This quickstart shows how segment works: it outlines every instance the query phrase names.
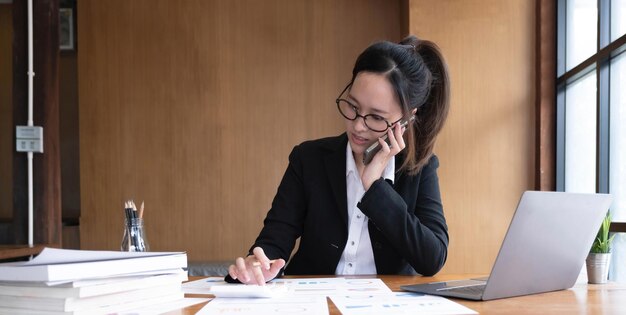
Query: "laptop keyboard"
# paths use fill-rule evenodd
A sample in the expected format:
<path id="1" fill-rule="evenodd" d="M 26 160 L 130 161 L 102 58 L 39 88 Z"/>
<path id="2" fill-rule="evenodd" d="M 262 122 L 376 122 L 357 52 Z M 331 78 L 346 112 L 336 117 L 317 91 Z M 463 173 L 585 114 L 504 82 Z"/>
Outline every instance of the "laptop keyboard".
<path id="1" fill-rule="evenodd" d="M 481 284 L 483 285 L 476 285 L 459 287 L 455 287 L 439 289 L 438 291 L 443 291 L 460 293 L 465 294 L 475 295 L 479 295 L 483 293 L 485 288 L 486 284 Z"/>

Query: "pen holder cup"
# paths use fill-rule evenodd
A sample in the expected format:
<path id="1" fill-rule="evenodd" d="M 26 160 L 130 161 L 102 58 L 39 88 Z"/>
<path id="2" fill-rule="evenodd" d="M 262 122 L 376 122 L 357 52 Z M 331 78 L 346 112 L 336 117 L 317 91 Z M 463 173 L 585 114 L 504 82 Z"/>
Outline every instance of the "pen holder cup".
<path id="1" fill-rule="evenodd" d="M 143 219 L 139 218 L 135 218 L 131 219 L 125 219 L 124 233 L 121 245 L 121 251 L 136 252 L 145 252 L 149 251 L 149 247 L 144 228 L 144 224 Z"/>

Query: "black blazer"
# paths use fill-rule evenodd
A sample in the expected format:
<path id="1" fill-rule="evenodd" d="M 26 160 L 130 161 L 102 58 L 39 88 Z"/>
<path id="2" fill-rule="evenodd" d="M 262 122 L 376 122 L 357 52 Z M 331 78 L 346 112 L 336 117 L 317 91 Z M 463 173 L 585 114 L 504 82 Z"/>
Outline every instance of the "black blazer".
<path id="1" fill-rule="evenodd" d="M 289 164 L 264 222 L 264 226 L 253 247 L 261 246 L 270 259 L 282 258 L 288 261 L 296 241 L 300 237 L 299 249 L 285 268 L 285 274 L 300 275 L 333 275 L 348 239 L 347 193 L 346 182 L 346 153 L 347 137 L 345 133 L 339 136 L 304 142 L 293 149 L 289 157 Z M 447 257 L 448 233 L 442 207 L 437 174 L 438 158 L 433 155 L 423 169 L 415 177 L 396 172 L 394 185 L 382 178 L 373 183 L 357 206 L 369 219 L 369 231 L 378 274 L 412 274 L 433 275 L 443 267 Z M 397 169 L 402 163 L 402 157 L 396 156 Z"/>

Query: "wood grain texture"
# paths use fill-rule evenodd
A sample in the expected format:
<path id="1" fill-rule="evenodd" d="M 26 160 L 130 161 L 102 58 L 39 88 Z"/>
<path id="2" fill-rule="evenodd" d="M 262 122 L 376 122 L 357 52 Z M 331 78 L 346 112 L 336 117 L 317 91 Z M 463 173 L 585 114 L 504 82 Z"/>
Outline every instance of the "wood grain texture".
<path id="1" fill-rule="evenodd" d="M 14 132 L 12 125 L 13 120 L 12 107 L 12 87 L 13 83 L 12 78 L 12 6 L 9 4 L 0 4 L 0 111 L 0 219 L 7 220 L 11 220 L 13 216 L 13 183 L 12 158 L 15 147 Z"/>
<path id="2" fill-rule="evenodd" d="M 536 0 L 536 7 L 536 79 L 536 135 L 537 151 L 536 149 L 535 190 L 556 190 L 556 78 L 557 42 L 557 27 L 554 21 L 557 11 L 557 2 Z"/>
<path id="3" fill-rule="evenodd" d="M 28 99 L 28 84 L 27 71 L 28 67 L 27 40 L 27 32 L 26 28 L 27 22 L 27 5 L 26 1 L 16 1 L 12 3 L 13 36 L 12 51 L 13 84 L 12 89 L 12 126 L 19 125 L 26 125 L 28 117 Z M 13 175 L 12 173 L 13 197 L 13 216 L 12 225 L 13 235 L 7 244 L 28 244 L 27 230 L 28 222 L 27 212 L 28 206 L 27 161 L 26 155 L 13 150 L 12 159 Z"/>
<path id="4" fill-rule="evenodd" d="M 186 250 L 190 260 L 226 260 L 244 254 L 257 235 L 287 164 L 287 157 L 293 146 L 305 140 L 339 134 L 343 131 L 343 122 L 334 104 L 334 99 L 350 78 L 353 63 L 358 53 L 374 40 L 384 39 L 399 40 L 402 34 L 399 16 L 400 1 L 237 1 L 110 1 L 82 0 L 79 5 L 78 56 L 81 203 L 80 244 L 83 249 L 119 249 L 123 225 L 123 200 L 146 201 L 145 222 L 151 250 Z"/>
<path id="5" fill-rule="evenodd" d="M 81 182 L 81 247 L 87 249 L 117 249 L 122 235 L 122 202 L 126 199 L 146 200 L 146 226 L 152 250 L 187 250 L 190 260 L 224 260 L 243 254 L 256 237 L 287 162 L 287 156 L 293 146 L 304 140 L 341 133 L 343 124 L 332 101 L 348 79 L 356 55 L 371 41 L 383 38 L 397 40 L 403 35 L 399 10 L 403 2 L 272 1 L 261 4 L 243 1 L 183 1 L 174 6 L 164 1 L 107 2 L 84 0 L 79 7 L 79 77 Z M 451 115 L 435 150 L 441 159 L 440 180 L 451 237 L 450 254 L 444 273 L 461 272 L 488 273 L 522 191 L 534 187 L 534 2 L 524 1 L 474 1 L 410 1 L 409 31 L 439 44 L 448 60 L 453 86 Z"/>
<path id="6" fill-rule="evenodd" d="M 524 0 L 501 1 L 497 0 L 438 1 L 414 0 L 410 2 L 410 31 L 439 45 L 447 59 L 452 83 L 452 102 L 447 124 L 438 140 L 435 151 L 441 162 L 439 173 L 445 212 L 449 227 L 450 238 L 449 257 L 442 273 L 489 273 L 491 267 L 522 192 L 534 187 L 535 93 L 534 77 L 535 31 L 535 2 Z"/>
<path id="7" fill-rule="evenodd" d="M 35 153 L 33 160 L 33 223 L 34 229 L 33 238 L 34 244 L 61 244 L 61 191 L 59 122 L 58 91 L 58 12 L 59 4 L 58 0 L 41 0 L 33 3 L 33 41 L 37 45 L 33 57 L 33 68 L 36 76 L 33 83 L 33 121 L 35 126 L 42 126 L 44 130 L 43 144 L 44 154 Z M 27 1 L 14 1 L 12 5 L 13 29 L 13 88 L 12 125 L 26 125 L 28 120 L 27 37 Z M 13 151 L 13 228 L 15 233 L 14 244 L 28 244 L 28 201 L 26 153 Z"/>
<path id="8" fill-rule="evenodd" d="M 61 155 L 62 205 L 62 215 L 63 219 L 71 219 L 78 222 L 80 215 L 80 194 L 79 161 L 79 120 L 77 72 L 77 57 L 75 51 L 61 51 L 59 58 L 59 129 L 61 150 L 60 151 Z"/>
<path id="9" fill-rule="evenodd" d="M 58 74 L 59 62 L 59 54 L 58 49 L 59 37 L 58 18 L 59 0 L 39 0 L 33 6 L 33 20 L 38 22 L 33 26 L 34 42 L 38 44 L 34 59 L 34 68 L 36 72 L 34 83 L 33 105 L 34 109 L 34 124 L 42 126 L 45 131 L 43 140 L 44 154 L 34 154 L 33 165 L 34 203 L 34 244 L 61 244 L 62 240 L 61 213 L 61 177 L 59 119 L 59 78 Z M 24 211 L 26 207 L 20 208 L 16 211 Z"/>

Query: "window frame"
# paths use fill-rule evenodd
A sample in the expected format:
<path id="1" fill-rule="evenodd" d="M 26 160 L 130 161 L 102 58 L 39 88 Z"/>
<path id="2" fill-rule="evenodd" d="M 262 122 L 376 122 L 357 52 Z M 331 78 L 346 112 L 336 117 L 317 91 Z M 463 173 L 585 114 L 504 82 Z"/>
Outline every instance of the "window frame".
<path id="1" fill-rule="evenodd" d="M 557 75 L 556 82 L 556 169 L 556 191 L 564 191 L 565 187 L 565 108 L 566 104 L 565 93 L 567 85 L 578 80 L 591 72 L 595 72 L 597 85 L 596 92 L 597 119 L 596 128 L 596 193 L 609 193 L 609 169 L 610 157 L 609 153 L 610 113 L 610 63 L 614 57 L 626 51 L 626 33 L 612 42 L 610 38 L 611 24 L 611 0 L 597 0 L 598 23 L 597 48 L 595 53 L 568 71 L 566 69 L 566 33 L 567 29 L 566 22 L 567 0 L 558 0 L 557 4 L 556 21 L 557 42 L 556 71 Z M 611 232 L 626 232 L 626 222 L 611 222 Z"/>

